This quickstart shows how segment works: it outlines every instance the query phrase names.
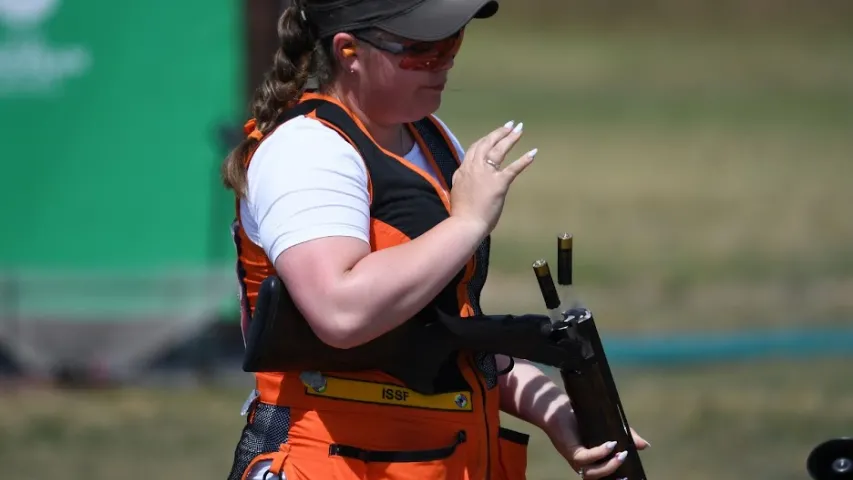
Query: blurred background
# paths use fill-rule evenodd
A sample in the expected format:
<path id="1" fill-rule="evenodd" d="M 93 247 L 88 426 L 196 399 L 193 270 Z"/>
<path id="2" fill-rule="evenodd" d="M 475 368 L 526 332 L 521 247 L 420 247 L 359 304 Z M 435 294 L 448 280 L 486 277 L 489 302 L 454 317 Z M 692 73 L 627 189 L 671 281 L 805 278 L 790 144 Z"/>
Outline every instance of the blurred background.
<path id="1" fill-rule="evenodd" d="M 519 313 L 544 310 L 530 264 L 540 256 L 555 262 L 556 235 L 565 230 L 575 234 L 575 291 L 596 316 L 631 425 L 654 445 L 642 455 L 650 479 L 806 479 L 805 459 L 814 446 L 831 438 L 853 435 L 853 94 L 853 2 L 838 0 L 513 0 L 504 0 L 497 18 L 470 26 L 439 115 L 466 145 L 508 120 L 524 121 L 526 134 L 515 153 L 539 147 L 537 162 L 516 181 L 493 239 L 492 269 L 483 299 L 486 311 Z M 248 98 L 276 48 L 275 19 L 282 2 L 270 0 L 105 1 L 1 0 L 0 15 L 0 141 L 3 169 L 0 205 L 5 226 L 0 243 L 0 477 L 86 479 L 225 478 L 245 419 L 238 413 L 253 381 L 240 370 L 242 343 L 238 325 L 233 250 L 229 233 L 234 201 L 218 180 L 218 168 L 246 117 Z M 572 478 L 574 474 L 535 427 L 507 418 L 514 428 L 532 434 L 530 479 Z"/>

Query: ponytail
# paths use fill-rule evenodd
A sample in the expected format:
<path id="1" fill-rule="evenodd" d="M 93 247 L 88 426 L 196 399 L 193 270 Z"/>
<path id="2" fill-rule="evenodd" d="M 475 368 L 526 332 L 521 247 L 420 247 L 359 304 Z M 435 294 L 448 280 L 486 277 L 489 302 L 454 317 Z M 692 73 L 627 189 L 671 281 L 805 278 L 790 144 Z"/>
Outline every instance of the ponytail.
<path id="1" fill-rule="evenodd" d="M 327 84 L 333 75 L 330 59 L 331 42 L 320 42 L 313 33 L 310 25 L 303 19 L 298 6 L 290 6 L 284 11 L 278 23 L 279 48 L 275 55 L 272 68 L 266 73 L 263 83 L 255 91 L 251 107 L 251 111 L 256 129 L 264 136 L 274 129 L 278 117 L 285 111 L 297 103 L 311 74 L 315 75 L 321 86 Z M 241 197 L 245 195 L 247 186 L 245 162 L 246 157 L 260 140 L 254 136 L 247 136 L 226 158 L 221 167 L 221 175 L 224 185 Z"/>

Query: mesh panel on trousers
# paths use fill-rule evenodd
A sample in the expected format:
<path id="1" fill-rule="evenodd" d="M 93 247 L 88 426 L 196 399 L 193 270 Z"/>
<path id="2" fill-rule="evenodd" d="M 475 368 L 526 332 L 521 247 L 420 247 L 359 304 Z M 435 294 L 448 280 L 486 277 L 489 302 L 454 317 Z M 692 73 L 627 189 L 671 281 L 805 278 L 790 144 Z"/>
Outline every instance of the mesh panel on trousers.
<path id="1" fill-rule="evenodd" d="M 278 451 L 281 444 L 287 442 L 290 425 L 290 408 L 258 403 L 254 410 L 252 422 L 245 425 L 235 453 L 232 469 L 227 480 L 239 480 L 247 467 L 254 458 L 262 454 Z"/>

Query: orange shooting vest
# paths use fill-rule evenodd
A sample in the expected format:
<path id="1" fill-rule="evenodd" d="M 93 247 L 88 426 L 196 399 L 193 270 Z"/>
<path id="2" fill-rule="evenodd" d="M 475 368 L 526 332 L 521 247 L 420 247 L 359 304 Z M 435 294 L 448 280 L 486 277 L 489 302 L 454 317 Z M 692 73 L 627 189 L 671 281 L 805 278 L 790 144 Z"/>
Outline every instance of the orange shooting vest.
<path id="1" fill-rule="evenodd" d="M 257 461 L 273 460 L 274 473 L 282 473 L 289 479 L 374 479 L 405 480 L 438 479 L 524 479 L 527 436 L 499 426 L 498 375 L 492 355 L 476 352 L 460 352 L 443 366 L 435 395 L 423 395 L 409 389 L 397 379 L 381 371 L 347 372 L 305 372 L 255 373 L 258 397 L 248 418 L 229 479 L 243 478 Z M 336 131 L 360 153 L 367 169 L 370 198 L 370 246 L 372 252 L 410 241 L 450 216 L 450 179 L 461 160 L 443 127 L 431 116 L 407 126 L 438 175 L 440 180 L 377 144 L 357 117 L 336 99 L 315 93 L 305 93 L 298 104 L 280 117 L 278 125 L 302 114 Z M 479 296 L 486 277 L 489 243 L 487 238 L 476 254 L 431 304 L 448 313 L 465 317 L 480 313 Z M 244 333 L 254 307 L 261 281 L 277 272 L 263 250 L 246 237 L 239 218 L 239 199 L 233 231 L 238 255 L 237 270 L 241 288 Z M 244 162 L 247 168 L 257 146 Z"/>

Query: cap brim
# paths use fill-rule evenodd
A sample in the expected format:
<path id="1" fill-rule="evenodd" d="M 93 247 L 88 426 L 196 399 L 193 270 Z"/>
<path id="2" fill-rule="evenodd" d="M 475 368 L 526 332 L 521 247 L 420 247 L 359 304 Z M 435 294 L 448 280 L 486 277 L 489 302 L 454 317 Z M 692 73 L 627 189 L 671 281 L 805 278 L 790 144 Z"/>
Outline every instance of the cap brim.
<path id="1" fill-rule="evenodd" d="M 409 39 L 421 41 L 435 41 L 449 37 L 461 29 L 474 18 L 488 18 L 494 15 L 498 9 L 498 2 L 494 0 L 426 0 L 413 9 L 399 16 L 381 22 L 375 26 L 390 33 Z"/>

